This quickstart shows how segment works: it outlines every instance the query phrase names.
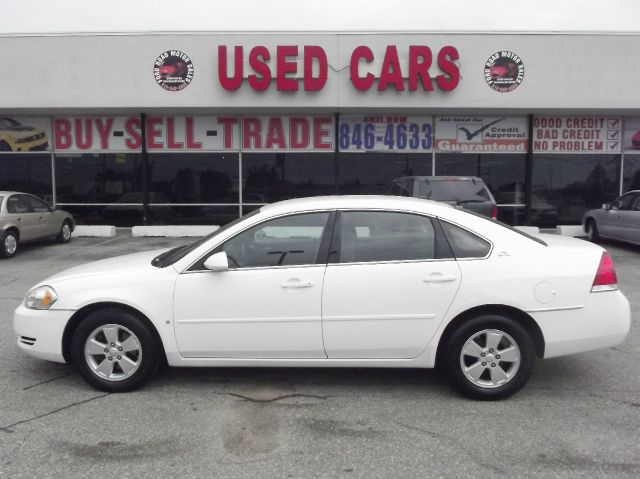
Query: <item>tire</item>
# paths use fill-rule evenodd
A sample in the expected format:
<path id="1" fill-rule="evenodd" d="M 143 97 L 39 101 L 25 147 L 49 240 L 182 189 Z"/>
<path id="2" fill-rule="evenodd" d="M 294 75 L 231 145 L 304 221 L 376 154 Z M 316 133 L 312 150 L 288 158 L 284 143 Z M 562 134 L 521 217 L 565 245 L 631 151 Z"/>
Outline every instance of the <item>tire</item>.
<path id="1" fill-rule="evenodd" d="M 9 152 L 7 151 L 12 151 L 12 150 L 11 146 L 5 141 L 3 140 L 1 141 L 0 142 L 0 151 Z"/>
<path id="2" fill-rule="evenodd" d="M 520 390 L 526 383 L 532 371 L 535 360 L 535 349 L 531 338 L 525 329 L 515 321 L 505 316 L 494 314 L 486 314 L 468 320 L 455 330 L 448 343 L 446 368 L 453 385 L 466 396 L 480 400 L 500 400 L 511 396 Z M 514 361 L 505 361 L 506 356 Z"/>
<path id="3" fill-rule="evenodd" d="M 598 228 L 596 223 L 594 219 L 589 219 L 586 224 L 586 231 L 589 241 L 596 243 L 600 241 L 600 238 Z"/>
<path id="4" fill-rule="evenodd" d="M 0 257 L 5 258 L 9 258 L 13 257 L 17 253 L 18 247 L 18 235 L 16 231 L 12 230 L 9 230 L 4 232 L 0 238 Z"/>
<path id="5" fill-rule="evenodd" d="M 106 308 L 92 312 L 81 321 L 73 335 L 71 343 L 71 359 L 83 379 L 96 389 L 107 392 L 123 392 L 135 390 L 149 380 L 161 361 L 160 346 L 151 330 L 139 317 L 127 311 L 117 308 Z"/>
<path id="6" fill-rule="evenodd" d="M 58 243 L 66 243 L 70 241 L 71 237 L 72 230 L 71 229 L 71 222 L 68 220 L 64 220 L 59 233 L 56 239 Z"/>

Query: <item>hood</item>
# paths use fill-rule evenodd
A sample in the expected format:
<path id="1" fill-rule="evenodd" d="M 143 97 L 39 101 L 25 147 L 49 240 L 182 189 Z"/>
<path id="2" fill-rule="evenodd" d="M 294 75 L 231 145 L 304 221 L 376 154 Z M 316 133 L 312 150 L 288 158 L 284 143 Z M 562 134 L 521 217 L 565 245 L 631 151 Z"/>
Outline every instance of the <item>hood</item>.
<path id="1" fill-rule="evenodd" d="M 159 249 L 120 256 L 93 262 L 78 266 L 68 269 L 49 277 L 39 284 L 50 284 L 68 280 L 97 275 L 106 275 L 112 273 L 122 274 L 128 271 L 134 272 L 138 274 L 146 270 L 152 271 L 158 269 L 151 265 L 151 260 L 156 256 L 170 248 Z"/>

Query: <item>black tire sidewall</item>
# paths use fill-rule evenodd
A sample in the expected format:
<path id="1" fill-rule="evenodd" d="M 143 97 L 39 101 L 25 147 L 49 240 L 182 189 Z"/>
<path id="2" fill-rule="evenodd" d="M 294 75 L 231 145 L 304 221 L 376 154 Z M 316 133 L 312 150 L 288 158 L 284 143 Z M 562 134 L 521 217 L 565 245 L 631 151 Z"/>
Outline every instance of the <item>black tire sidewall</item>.
<path id="1" fill-rule="evenodd" d="M 65 225 L 69 225 L 69 228 L 71 228 L 71 224 L 69 220 L 64 220 L 61 226 L 61 227 L 60 231 L 56 239 L 60 243 L 66 243 L 70 241 L 71 239 L 71 234 L 68 239 L 65 240 L 64 237 L 63 233 L 63 229 Z"/>
<path id="2" fill-rule="evenodd" d="M 599 234 L 597 225 L 595 221 L 596 220 L 590 219 L 587 224 L 588 234 L 589 239 L 590 241 L 595 243 L 595 242 L 599 241 Z"/>
<path id="3" fill-rule="evenodd" d="M 517 322 L 505 316 L 494 314 L 487 314 L 472 318 L 462 324 L 452 335 L 448 343 L 447 368 L 450 379 L 458 390 L 470 398 L 484 400 L 497 400 L 509 397 L 519 391 L 526 383 L 532 371 L 535 361 L 535 351 L 532 339 L 525 329 Z M 496 388 L 483 388 L 473 384 L 467 379 L 462 370 L 460 363 L 460 354 L 463 346 L 467 340 L 475 334 L 486 329 L 495 329 L 506 333 L 512 337 L 520 350 L 521 362 L 514 378 L 505 384 Z"/>
<path id="4" fill-rule="evenodd" d="M 10 258 L 16 255 L 18 248 L 18 237 L 14 231 L 7 231 L 0 236 L 0 257 L 5 258 Z M 11 254 L 6 251 L 5 246 L 5 240 L 9 235 L 13 236 L 16 241 L 16 250 Z"/>
<path id="5" fill-rule="evenodd" d="M 72 338 L 70 351 L 72 361 L 82 378 L 96 389 L 107 392 L 124 392 L 134 390 L 150 379 L 157 368 L 160 357 L 157 341 L 147 325 L 137 316 L 127 311 L 116 308 L 106 308 L 89 313 L 80 323 L 76 329 Z M 130 377 L 121 381 L 109 381 L 94 374 L 87 363 L 84 354 L 84 346 L 87 338 L 95 329 L 106 324 L 115 324 L 123 326 L 132 331 L 139 339 L 142 349 L 142 359 L 138 370 Z"/>

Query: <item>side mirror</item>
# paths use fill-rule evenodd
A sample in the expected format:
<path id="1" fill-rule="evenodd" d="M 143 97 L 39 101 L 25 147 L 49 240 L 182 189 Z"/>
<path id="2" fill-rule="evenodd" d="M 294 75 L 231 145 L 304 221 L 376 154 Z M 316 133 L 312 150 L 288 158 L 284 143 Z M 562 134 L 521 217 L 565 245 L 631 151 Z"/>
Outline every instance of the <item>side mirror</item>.
<path id="1" fill-rule="evenodd" d="M 604 204 L 602 204 L 601 208 L 606 210 L 610 209 L 610 205 L 606 203 Z"/>
<path id="2" fill-rule="evenodd" d="M 227 255 L 224 251 L 213 254 L 204 262 L 204 267 L 208 270 L 217 272 L 228 271 L 229 267 Z"/>

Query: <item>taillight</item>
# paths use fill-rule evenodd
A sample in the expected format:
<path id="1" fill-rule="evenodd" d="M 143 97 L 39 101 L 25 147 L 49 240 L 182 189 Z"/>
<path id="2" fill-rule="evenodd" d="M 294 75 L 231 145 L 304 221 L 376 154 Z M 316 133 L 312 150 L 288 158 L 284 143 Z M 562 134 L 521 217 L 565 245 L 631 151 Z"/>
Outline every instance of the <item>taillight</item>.
<path id="1" fill-rule="evenodd" d="M 497 219 L 497 212 L 498 214 L 497 206 L 496 204 L 492 204 L 491 217 L 493 219 Z"/>
<path id="2" fill-rule="evenodd" d="M 605 251 L 602 255 L 591 290 L 592 292 L 616 290 L 617 288 L 617 278 L 614 263 L 609 254 Z"/>

